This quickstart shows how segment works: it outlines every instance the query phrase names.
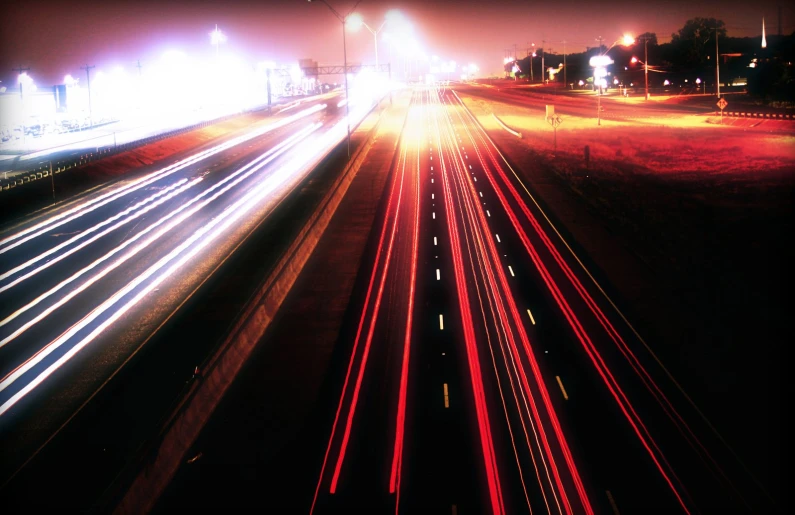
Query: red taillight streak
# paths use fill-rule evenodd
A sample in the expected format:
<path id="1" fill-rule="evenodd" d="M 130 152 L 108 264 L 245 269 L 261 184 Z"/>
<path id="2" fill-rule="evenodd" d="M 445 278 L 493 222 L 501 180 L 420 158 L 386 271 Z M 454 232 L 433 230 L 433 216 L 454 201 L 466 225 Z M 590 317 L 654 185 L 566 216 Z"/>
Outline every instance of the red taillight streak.
<path id="1" fill-rule="evenodd" d="M 357 332 L 345 378 L 339 404 L 337 409 L 332 427 L 332 431 L 324 458 L 318 482 L 310 511 L 312 513 L 316 504 L 320 488 L 322 483 L 326 465 L 332 447 L 337 425 L 344 401 L 359 342 L 377 273 L 381 254 L 389 220 L 389 214 L 392 208 L 395 190 L 397 186 L 397 173 L 393 177 L 388 200 L 387 208 L 380 236 L 373 267 Z M 402 160 L 405 161 L 405 155 Z"/>
<path id="2" fill-rule="evenodd" d="M 390 480 L 390 493 L 398 492 L 398 497 L 395 509 L 397 514 L 399 504 L 399 490 L 405 422 L 407 385 L 410 355 L 410 344 L 412 329 L 416 276 L 419 233 L 420 181 L 420 166 L 419 159 L 420 150 L 419 135 L 418 133 L 416 174 L 415 176 L 416 186 L 412 248 L 412 261 L 410 279 L 407 320 L 406 325 L 398 404 L 396 433 Z"/>
<path id="3" fill-rule="evenodd" d="M 461 255 L 457 224 L 452 209 L 452 197 L 450 189 L 448 174 L 444 160 L 443 154 L 440 153 L 441 168 L 443 179 L 443 189 L 447 207 L 445 211 L 450 236 L 456 286 L 459 299 L 459 307 L 462 318 L 470 377 L 474 393 L 476 413 L 478 421 L 482 452 L 483 452 L 492 510 L 496 514 L 504 512 L 502 496 L 490 427 L 483 389 L 482 377 L 474 339 L 474 329 L 469 309 L 470 303 L 464 277 L 463 260 Z"/>
<path id="4" fill-rule="evenodd" d="M 506 339 L 512 338 L 509 323 L 504 316 L 504 312 L 499 304 L 500 300 L 499 293 L 493 278 L 493 274 L 490 274 L 485 263 L 487 263 L 487 252 L 483 246 L 482 239 L 478 231 L 474 234 L 478 239 L 479 246 L 480 251 L 477 256 L 478 264 L 481 269 L 481 274 L 485 277 L 483 280 L 487 287 L 486 291 L 490 304 L 490 308 L 496 324 L 497 320 L 502 329 Z M 516 395 L 513 376 L 509 373 L 508 375 L 517 408 L 520 415 L 520 419 L 525 437 L 525 441 L 533 463 L 537 479 L 548 511 L 549 511 L 549 506 L 544 487 L 540 475 L 527 431 L 524 418 L 519 401 Z M 503 403 L 503 408 L 505 412 L 509 432 L 513 443 L 513 431 L 507 413 L 507 409 L 505 405 L 500 380 L 495 366 L 495 376 Z M 539 447 L 540 455 L 546 471 L 546 463 L 536 431 L 532 416 L 528 410 L 527 416 L 533 430 L 536 442 Z M 507 367 L 508 367 L 504 348 L 505 344 L 500 337 L 500 349 Z M 478 226 L 472 222 L 471 206 L 467 205 L 467 215 L 473 228 Z M 516 456 L 519 474 L 522 479 L 523 489 L 524 483 L 522 468 L 517 456 Z M 524 401 L 525 409 L 528 409 L 525 392 L 520 389 L 520 393 Z M 494 362 L 493 351 L 491 351 L 491 341 L 487 332 L 487 338 L 492 357 L 493 364 Z M 526 500 L 531 511 L 529 498 L 525 490 Z M 557 495 L 555 494 L 554 487 L 551 488 L 557 504 Z M 547 471 L 547 478 L 551 486 L 551 480 Z M 514 372 L 518 374 L 514 363 L 513 365 Z M 511 360 L 513 363 L 513 353 L 510 353 Z M 499 314 L 494 312 L 496 308 Z M 516 449 L 514 445 L 514 450 L 516 455 Z M 484 323 L 486 323 L 485 318 L 484 314 Z M 510 342 L 506 344 L 510 346 Z"/>
<path id="5" fill-rule="evenodd" d="M 586 495 L 570 453 L 565 438 L 559 425 L 544 383 L 532 352 L 529 347 L 529 343 L 513 300 L 512 296 L 506 295 L 512 310 L 516 324 L 520 328 L 520 335 L 525 345 L 525 349 L 534 371 L 538 385 L 546 404 L 553 427 L 557 433 L 557 437 L 582 503 L 588 513 L 592 512 L 589 501 Z M 511 337 L 512 349 L 519 361 L 523 385 L 530 400 L 534 415 L 539 425 L 545 449 L 549 458 L 559 491 L 563 497 L 567 512 L 571 513 L 571 506 L 559 473 L 537 409 L 530 388 L 515 342 Z M 506 294 L 510 292 L 505 275 L 501 267 L 497 267 L 500 280 Z M 494 260 L 499 263 L 499 256 L 492 240 L 486 239 Z M 481 208 L 477 212 L 484 230 L 488 231 L 488 224 Z M 471 181 L 468 181 L 471 197 L 477 201 L 477 194 Z M 508 319 L 503 307 L 502 316 Z M 459 160 L 463 161 L 459 151 Z"/>
<path id="6" fill-rule="evenodd" d="M 529 240 L 504 196 L 497 186 L 492 174 L 488 172 L 488 168 L 484 168 L 491 184 L 498 196 L 510 219 L 532 259 L 569 322 L 611 393 L 618 403 L 620 408 L 631 425 L 654 462 L 685 511 L 689 512 L 682 498 L 663 468 L 656 455 L 644 437 L 638 425 L 642 428 L 642 432 L 646 434 L 651 444 L 655 448 L 677 482 L 681 483 L 644 425 L 609 370 L 592 342 L 585 332 L 573 311 L 563 297 L 556 284 L 536 253 Z M 519 202 L 520 206 L 526 208 L 523 203 Z"/>
<path id="7" fill-rule="evenodd" d="M 607 317 L 596 303 L 564 260 L 522 200 L 494 155 L 489 145 L 484 138 L 483 130 L 478 127 L 478 136 L 484 144 L 492 162 L 504 181 L 541 238 L 544 243 L 568 278 L 602 326 L 638 375 L 646 387 L 661 406 L 663 410 L 672 421 L 678 430 L 699 455 L 704 454 L 729 485 L 734 489 L 732 482 L 684 420 L 629 347 Z M 694 442 L 701 450 L 696 449 Z"/>
<path id="8" fill-rule="evenodd" d="M 353 393 L 351 405 L 347 418 L 339 455 L 332 478 L 330 489 L 330 494 L 335 492 L 350 436 L 351 427 L 358 401 L 358 397 L 365 370 L 374 331 L 375 323 L 380 306 L 390 262 L 400 211 L 405 173 L 405 155 L 401 171 L 400 188 L 388 246 L 383 271 L 377 293 L 373 312 L 368 331 L 362 358 Z"/>
<path id="9" fill-rule="evenodd" d="M 516 446 L 512 428 L 510 424 L 500 379 L 496 371 L 496 365 L 489 331 L 485 330 L 495 372 L 496 380 L 506 419 L 523 490 L 528 508 L 532 511 Z M 499 298 L 498 293 L 494 291 L 494 284 L 484 278 L 483 282 L 486 286 L 486 294 L 491 314 L 497 328 L 497 321 L 503 325 L 503 333 L 507 333 L 511 328 L 505 329 L 505 321 L 497 316 L 494 305 L 495 299 Z M 485 268 L 486 254 L 481 242 L 480 246 L 475 248 L 475 258 L 472 254 L 472 245 L 466 245 L 472 266 L 472 274 L 476 275 L 474 265 L 476 261 L 481 271 L 481 277 L 485 276 Z M 455 177 L 455 181 L 458 197 L 462 199 L 462 204 L 467 210 L 467 218 L 472 219 L 471 213 L 472 209 L 470 199 L 463 194 L 460 184 L 463 174 L 458 162 L 454 161 L 455 168 L 458 173 Z M 526 444 L 530 453 L 544 500 L 548 507 L 546 496 L 526 429 L 524 418 L 519 411 Z M 489 327 L 478 282 L 476 279 L 475 285 L 479 302 L 483 316 L 484 326 Z M 474 237 L 480 242 L 482 238 L 476 224 L 469 223 Z M 512 376 L 508 374 L 514 398 L 518 408 L 519 403 L 516 395 Z M 450 141 L 455 141 L 452 131 L 448 126 L 447 137 L 448 147 L 452 147 Z M 502 337 L 498 329 L 498 335 L 501 351 L 503 348 Z M 471 241 L 467 236 L 467 242 Z M 504 359 L 504 349 L 502 353 Z"/>
<path id="10" fill-rule="evenodd" d="M 520 334 L 540 391 L 563 453 L 582 503 L 588 514 L 593 512 L 579 476 L 578 472 L 569 451 L 567 443 L 560 427 L 539 368 L 532 352 L 520 318 L 511 295 L 506 295 L 514 317 L 517 327 L 521 328 Z M 549 443 L 542 426 L 540 426 L 543 441 L 560 491 L 564 498 L 567 511 L 571 512 L 571 507 L 560 477 Z M 526 375 L 514 343 L 513 349 L 519 361 L 524 386 L 530 399 L 534 414 L 540 425 L 540 415 L 535 405 Z M 505 275 L 501 267 L 497 268 L 505 293 L 510 292 Z M 487 242 L 495 261 L 499 262 L 499 257 L 493 242 L 489 237 Z M 488 224 L 481 208 L 477 212 L 483 226 L 488 232 Z M 469 182 L 472 197 L 477 200 L 477 194 L 471 182 Z"/>

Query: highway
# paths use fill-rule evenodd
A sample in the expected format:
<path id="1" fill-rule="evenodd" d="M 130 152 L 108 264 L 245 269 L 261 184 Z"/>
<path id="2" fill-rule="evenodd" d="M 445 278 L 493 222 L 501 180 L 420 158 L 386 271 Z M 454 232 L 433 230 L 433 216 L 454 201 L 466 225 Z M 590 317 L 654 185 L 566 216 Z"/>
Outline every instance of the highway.
<path id="1" fill-rule="evenodd" d="M 313 513 L 387 512 L 404 513 L 666 513 L 729 512 L 748 501 L 737 488 L 734 466 L 682 391 L 632 328 L 451 88 L 417 88 L 374 228 L 352 308 L 356 315 L 341 334 L 340 345 L 351 348 L 325 441 L 309 510 Z"/>
<path id="2" fill-rule="evenodd" d="M 272 218 L 286 198 L 346 136 L 345 110 L 338 107 L 339 98 L 324 97 L 300 105 L 164 162 L 127 173 L 124 178 L 21 219 L 0 233 L 0 444 L 4 454 L 0 470 L 0 485 L 7 486 L 7 482 L 147 344 L 260 224 Z M 357 124 L 372 108 L 371 102 L 350 103 L 351 124 Z M 213 342 L 185 342 L 187 334 L 171 335 L 171 347 L 206 347 Z M 157 404 L 154 398 L 140 402 Z"/>

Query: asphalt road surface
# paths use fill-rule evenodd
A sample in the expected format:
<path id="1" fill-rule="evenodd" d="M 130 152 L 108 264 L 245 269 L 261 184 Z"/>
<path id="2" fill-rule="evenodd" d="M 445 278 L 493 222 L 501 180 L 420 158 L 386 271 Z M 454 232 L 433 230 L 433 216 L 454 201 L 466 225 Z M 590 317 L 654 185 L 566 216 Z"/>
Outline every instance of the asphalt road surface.
<path id="1" fill-rule="evenodd" d="M 384 512 L 485 513 L 723 513 L 749 510 L 756 500 L 739 484 L 737 466 L 672 379 L 572 249 L 482 129 L 451 89 L 417 88 L 385 196 L 382 217 L 376 220 L 371 238 L 372 258 L 359 273 L 365 277 L 353 297 L 357 315 L 340 337 L 351 349 L 338 395 L 309 510 L 318 513 Z"/>
<path id="2" fill-rule="evenodd" d="M 0 424 L 0 444 L 3 448 L 0 475 L 3 497 L 16 491 L 15 502 L 30 494 L 13 483 L 34 457 L 150 340 L 156 339 L 177 309 L 190 303 L 192 296 L 262 222 L 276 217 L 279 207 L 296 187 L 311 179 L 310 172 L 345 136 L 344 110 L 337 107 L 338 98 L 320 98 L 300 105 L 183 155 L 174 162 L 131 171 L 125 178 L 23 219 L 0 233 Z M 169 333 L 172 347 L 184 347 L 194 335 Z M 371 108 L 370 104 L 351 104 L 351 119 L 361 119 Z M 201 355 L 192 355 L 193 348 L 212 346 L 206 341 L 197 341 L 185 353 L 192 364 L 201 360 Z M 220 316 L 225 299 L 218 300 L 221 304 L 208 317 Z M 162 404 L 162 399 L 138 399 L 138 403 Z M 47 503 L 44 497 L 31 500 L 30 507 Z"/>

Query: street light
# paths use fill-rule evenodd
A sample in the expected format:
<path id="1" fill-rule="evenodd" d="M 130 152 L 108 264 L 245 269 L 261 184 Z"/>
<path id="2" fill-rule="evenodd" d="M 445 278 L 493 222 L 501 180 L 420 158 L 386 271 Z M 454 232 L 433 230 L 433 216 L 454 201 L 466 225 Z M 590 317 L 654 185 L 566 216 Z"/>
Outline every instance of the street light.
<path id="1" fill-rule="evenodd" d="M 612 59 L 606 55 L 615 45 L 620 43 L 624 46 L 631 46 L 636 41 L 631 35 L 624 35 L 623 37 L 615 41 L 609 48 L 599 55 L 591 57 L 589 64 L 595 68 L 594 75 L 594 83 L 599 79 L 599 84 L 597 112 L 597 125 L 601 126 L 601 93 L 602 83 L 607 81 L 603 78 L 606 76 L 606 66 L 613 63 Z M 600 36 L 598 40 L 600 44 L 599 48 L 601 49 L 601 43 L 602 39 Z"/>
<path id="2" fill-rule="evenodd" d="M 345 81 L 345 99 L 347 130 L 347 136 L 348 158 L 350 158 L 350 128 L 349 109 L 348 86 L 347 50 L 346 49 L 346 37 L 345 30 L 347 18 L 351 15 L 361 1 L 359 0 L 356 3 L 345 16 L 340 15 L 333 7 L 324 0 L 319 0 L 328 7 L 331 12 L 338 18 L 342 25 L 343 41 L 344 64 L 343 68 Z M 312 0 L 307 0 L 310 4 Z"/>
<path id="3" fill-rule="evenodd" d="M 353 30 L 358 30 L 362 26 L 363 26 L 372 33 L 374 38 L 375 56 L 376 72 L 380 71 L 379 70 L 378 48 L 377 39 L 377 33 L 383 28 L 387 21 L 382 22 L 378 29 L 374 30 L 364 22 L 361 16 L 357 13 L 349 14 L 347 25 Z"/>

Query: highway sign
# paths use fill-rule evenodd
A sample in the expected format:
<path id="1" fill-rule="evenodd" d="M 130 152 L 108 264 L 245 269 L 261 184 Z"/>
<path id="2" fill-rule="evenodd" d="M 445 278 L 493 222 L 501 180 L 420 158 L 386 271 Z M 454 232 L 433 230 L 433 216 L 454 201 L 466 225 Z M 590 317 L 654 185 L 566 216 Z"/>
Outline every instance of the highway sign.
<path id="1" fill-rule="evenodd" d="M 725 109 L 725 108 L 728 104 L 725 99 L 726 98 L 722 98 L 718 101 L 717 105 L 721 110 Z"/>

